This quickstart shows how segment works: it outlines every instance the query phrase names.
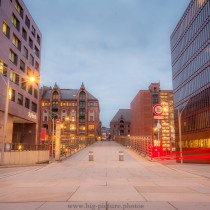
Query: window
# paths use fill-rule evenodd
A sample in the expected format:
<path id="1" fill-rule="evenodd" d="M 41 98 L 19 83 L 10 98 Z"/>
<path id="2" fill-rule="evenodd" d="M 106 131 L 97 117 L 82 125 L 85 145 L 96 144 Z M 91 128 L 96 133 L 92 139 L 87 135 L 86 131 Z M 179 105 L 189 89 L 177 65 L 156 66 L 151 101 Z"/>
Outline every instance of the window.
<path id="1" fill-rule="evenodd" d="M 32 95 L 32 89 L 33 91 L 32 85 L 29 85 L 28 89 L 28 93 Z"/>
<path id="2" fill-rule="evenodd" d="M 0 61 L 0 74 L 5 75 L 3 76 L 7 77 L 7 67 L 6 69 L 7 66 L 4 62 Z"/>
<path id="3" fill-rule="evenodd" d="M 76 130 L 76 125 L 74 124 L 70 124 L 70 130 Z"/>
<path id="4" fill-rule="evenodd" d="M 16 66 L 17 64 L 17 60 L 18 58 L 16 54 L 10 49 L 9 56 L 10 61 L 12 61 Z"/>
<path id="5" fill-rule="evenodd" d="M 32 111 L 37 112 L 37 104 L 33 102 L 32 103 Z"/>
<path id="6" fill-rule="evenodd" d="M 4 22 L 3 21 L 3 25 L 2 30 L 6 37 L 9 38 L 10 38 L 10 29 L 8 25 Z"/>
<path id="7" fill-rule="evenodd" d="M 21 80 L 21 88 L 24 90 L 26 90 L 26 81 L 23 77 Z"/>
<path id="8" fill-rule="evenodd" d="M 15 47 L 21 51 L 21 42 L 20 41 L 15 34 L 13 34 L 12 41 L 13 45 L 15 45 Z"/>
<path id="9" fill-rule="evenodd" d="M 41 41 L 40 37 L 37 33 L 37 41 L 40 46 Z"/>
<path id="10" fill-rule="evenodd" d="M 27 15 L 26 15 L 25 19 L 25 23 L 28 28 L 30 28 L 30 21 Z"/>
<path id="11" fill-rule="evenodd" d="M 23 37 L 26 42 L 27 40 L 27 33 L 25 29 L 23 27 L 22 29 L 22 37 Z"/>
<path id="12" fill-rule="evenodd" d="M 30 57 L 29 61 L 32 66 L 34 66 L 34 58 L 31 54 Z"/>
<path id="13" fill-rule="evenodd" d="M 20 70 L 24 72 L 25 72 L 25 64 L 21 59 L 20 61 Z"/>
<path id="14" fill-rule="evenodd" d="M 28 51 L 26 47 L 24 47 L 23 52 L 23 56 L 28 59 Z"/>
<path id="15" fill-rule="evenodd" d="M 30 100 L 27 98 L 25 98 L 25 107 L 29 109 L 30 107 Z"/>
<path id="16" fill-rule="evenodd" d="M 15 90 L 13 89 L 11 89 L 10 94 L 11 101 L 15 102 Z"/>
<path id="17" fill-rule="evenodd" d="M 21 6 L 17 0 L 15 2 L 15 7 L 17 11 L 20 15 L 23 19 L 23 10 Z"/>
<path id="18" fill-rule="evenodd" d="M 12 72 L 11 74 L 10 72 L 10 81 L 11 81 L 17 85 L 19 85 L 19 75 L 15 74 L 17 73 Z"/>
<path id="19" fill-rule="evenodd" d="M 27 68 L 27 75 L 30 76 L 32 75 L 32 71 L 28 66 Z"/>
<path id="20" fill-rule="evenodd" d="M 34 37 L 35 37 L 36 33 L 36 31 L 33 25 L 31 31 L 31 32 Z"/>
<path id="21" fill-rule="evenodd" d="M 23 95 L 19 93 L 18 94 L 18 103 L 19 105 L 23 105 Z"/>
<path id="22" fill-rule="evenodd" d="M 20 22 L 19 21 L 13 13 L 12 18 L 12 22 L 16 29 L 19 31 L 20 27 Z"/>
<path id="23" fill-rule="evenodd" d="M 58 98 L 59 96 L 57 91 L 56 90 L 53 94 L 52 99 L 53 97 L 53 101 L 58 101 Z"/>
<path id="24" fill-rule="evenodd" d="M 39 58 L 40 53 L 38 48 L 35 46 L 35 50 L 34 51 L 37 57 Z"/>
<path id="25" fill-rule="evenodd" d="M 89 116 L 89 121 L 92 122 L 94 121 L 94 116 Z"/>
<path id="26" fill-rule="evenodd" d="M 88 130 L 94 130 L 94 125 L 88 125 Z"/>
<path id="27" fill-rule="evenodd" d="M 35 64 L 35 68 L 38 72 L 39 70 L 39 64 L 36 60 Z"/>
<path id="28" fill-rule="evenodd" d="M 81 92 L 80 95 L 80 100 L 84 101 L 86 97 L 85 92 Z"/>
<path id="29" fill-rule="evenodd" d="M 36 89 L 34 89 L 34 97 L 37 98 L 38 98 L 38 90 Z"/>
<path id="30" fill-rule="evenodd" d="M 33 41 L 29 36 L 29 45 L 32 50 L 33 48 Z"/>

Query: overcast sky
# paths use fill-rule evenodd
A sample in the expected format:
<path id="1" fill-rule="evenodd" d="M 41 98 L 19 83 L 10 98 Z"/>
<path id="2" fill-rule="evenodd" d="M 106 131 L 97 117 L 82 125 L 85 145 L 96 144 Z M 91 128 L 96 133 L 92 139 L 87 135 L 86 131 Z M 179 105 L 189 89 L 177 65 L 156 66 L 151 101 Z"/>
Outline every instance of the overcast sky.
<path id="1" fill-rule="evenodd" d="M 170 36 L 190 1 L 191 0 L 24 0 L 25 3 L 38 26 L 42 34 L 41 81 L 44 85 L 53 86 L 56 81 L 60 88 L 79 89 L 83 81 L 87 90 L 99 100 L 100 104 L 100 117 L 103 125 L 108 127 L 111 120 L 119 109 L 129 109 L 131 102 L 140 89 L 147 89 L 151 82 L 160 82 L 162 89 L 172 89 L 172 82 L 170 46 Z"/>

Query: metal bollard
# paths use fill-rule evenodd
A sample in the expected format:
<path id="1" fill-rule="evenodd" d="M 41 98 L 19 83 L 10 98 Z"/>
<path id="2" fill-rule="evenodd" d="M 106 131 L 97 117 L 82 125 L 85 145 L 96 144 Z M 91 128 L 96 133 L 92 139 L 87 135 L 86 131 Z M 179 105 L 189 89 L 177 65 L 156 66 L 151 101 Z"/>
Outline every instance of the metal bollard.
<path id="1" fill-rule="evenodd" d="M 93 154 L 94 156 L 93 151 L 89 151 L 89 161 L 93 161 L 94 159 Z"/>
<path id="2" fill-rule="evenodd" d="M 124 161 L 124 152 L 123 151 L 119 151 L 119 161 Z"/>

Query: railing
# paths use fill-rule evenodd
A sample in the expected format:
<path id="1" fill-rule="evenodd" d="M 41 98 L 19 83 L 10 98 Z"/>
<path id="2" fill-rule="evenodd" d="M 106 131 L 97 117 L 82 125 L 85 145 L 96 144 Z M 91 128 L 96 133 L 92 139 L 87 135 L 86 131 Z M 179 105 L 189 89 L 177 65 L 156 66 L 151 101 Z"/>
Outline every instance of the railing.
<path id="1" fill-rule="evenodd" d="M 70 156 L 70 155 L 75 153 L 88 146 L 96 142 L 96 138 L 94 137 L 73 137 L 61 136 L 60 145 L 60 156 L 62 157 L 66 157 Z M 49 145 L 50 156 L 52 155 L 51 142 Z M 53 151 L 53 156 L 55 155 L 55 151 Z M 54 148 L 55 150 L 55 147 Z"/>
<path id="2" fill-rule="evenodd" d="M 46 150 L 50 149 L 48 147 L 48 145 L 33 145 L 22 143 L 6 143 L 5 146 L 5 152 L 20 151 L 35 151 Z"/>
<path id="3" fill-rule="evenodd" d="M 136 137 L 118 136 L 115 139 L 115 141 L 123 145 L 134 150 L 140 154 L 141 155 L 147 157 L 152 158 L 152 141 L 150 136 L 140 136 Z"/>

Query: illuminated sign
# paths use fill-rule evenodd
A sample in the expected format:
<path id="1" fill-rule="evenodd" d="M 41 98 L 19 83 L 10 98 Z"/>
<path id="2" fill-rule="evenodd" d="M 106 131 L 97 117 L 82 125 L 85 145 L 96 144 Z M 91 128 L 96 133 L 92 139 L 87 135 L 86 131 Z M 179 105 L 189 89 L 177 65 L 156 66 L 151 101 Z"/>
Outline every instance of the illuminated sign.
<path id="1" fill-rule="evenodd" d="M 33 112 L 28 112 L 28 116 L 31 120 L 32 119 L 36 120 L 37 119 L 37 115 L 32 113 Z"/>

